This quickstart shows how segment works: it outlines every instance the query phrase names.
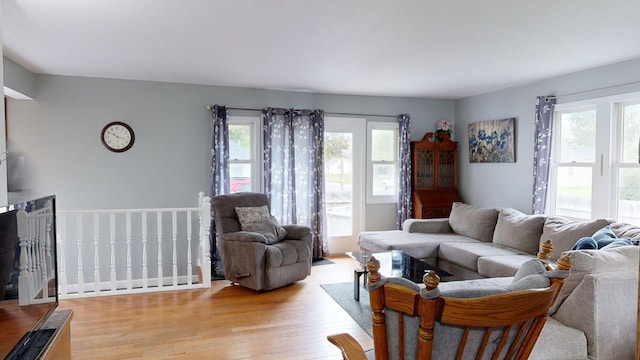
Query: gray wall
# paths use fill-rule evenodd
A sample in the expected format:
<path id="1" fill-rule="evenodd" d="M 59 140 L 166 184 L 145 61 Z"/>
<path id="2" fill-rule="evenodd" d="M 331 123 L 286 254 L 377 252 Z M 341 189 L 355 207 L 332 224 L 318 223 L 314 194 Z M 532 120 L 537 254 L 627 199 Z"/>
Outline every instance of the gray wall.
<path id="1" fill-rule="evenodd" d="M 60 209 L 100 209 L 123 208 L 186 207 L 195 205 L 198 191 L 207 191 L 209 179 L 210 118 L 206 105 L 225 104 L 232 107 L 261 108 L 267 106 L 323 109 L 328 112 L 341 112 L 375 114 L 412 114 L 412 140 L 418 140 L 428 131 L 433 131 L 439 119 L 455 120 L 455 135 L 459 144 L 459 185 L 464 201 L 479 206 L 508 206 L 527 212 L 531 212 L 532 168 L 535 96 L 559 94 L 559 103 L 640 90 L 640 58 L 629 61 L 562 76 L 522 86 L 456 100 L 332 95 L 237 88 L 59 76 L 34 75 L 34 101 L 8 99 L 8 149 L 11 155 L 9 167 L 10 188 L 19 192 L 9 194 L 19 198 L 56 193 Z M 516 116 L 516 164 L 470 164 L 467 143 L 467 123 Z M 100 143 L 99 134 L 103 126 L 110 121 L 124 121 L 132 125 L 136 133 L 136 143 L 130 151 L 120 154 L 108 152 Z M 391 205 L 367 205 L 364 229 L 371 230 L 393 228 L 395 223 L 395 207 Z M 12 67 L 4 66 L 5 76 L 11 78 Z M 391 118 L 369 118 L 375 121 L 395 121 Z"/>
<path id="2" fill-rule="evenodd" d="M 58 208 L 64 210 L 89 209 L 177 207 L 195 206 L 198 192 L 209 188 L 210 120 L 206 105 L 223 104 L 233 107 L 258 108 L 269 106 L 322 109 L 328 112 L 339 112 L 394 115 L 402 113 L 411 113 L 412 139 L 420 139 L 426 131 L 433 131 L 438 120 L 454 118 L 454 100 L 333 95 L 238 88 L 60 76 L 34 75 L 37 94 L 34 101 L 9 99 L 8 146 L 13 158 L 12 189 L 20 192 L 9 194 L 18 197 L 28 197 L 55 193 L 58 198 Z M 137 136 L 132 150 L 120 154 L 107 151 L 102 145 L 99 137 L 102 127 L 112 121 L 124 121 L 132 126 Z M 365 228 L 370 229 L 394 228 L 395 224 L 395 205 L 369 205 L 366 210 Z M 395 118 L 368 118 L 375 121 L 395 121 Z M 231 115 L 247 115 L 232 110 Z"/>
<path id="3" fill-rule="evenodd" d="M 558 95 L 557 104 L 623 93 L 640 91 L 640 58 L 629 61 L 561 76 L 526 85 L 456 100 L 455 105 L 456 139 L 460 141 L 459 148 L 459 189 L 465 202 L 480 206 L 511 207 L 530 214 L 533 182 L 533 154 L 535 123 L 534 115 L 536 97 L 543 95 Z M 501 119 L 516 116 L 516 162 L 500 164 L 470 163 L 469 156 L 467 124 L 479 121 Z"/>
<path id="4" fill-rule="evenodd" d="M 33 99 L 36 95 L 35 75 L 22 67 L 10 59 L 6 58 L 3 58 L 3 69 L 7 69 L 4 72 L 4 86 L 22 95 L 27 98 Z"/>

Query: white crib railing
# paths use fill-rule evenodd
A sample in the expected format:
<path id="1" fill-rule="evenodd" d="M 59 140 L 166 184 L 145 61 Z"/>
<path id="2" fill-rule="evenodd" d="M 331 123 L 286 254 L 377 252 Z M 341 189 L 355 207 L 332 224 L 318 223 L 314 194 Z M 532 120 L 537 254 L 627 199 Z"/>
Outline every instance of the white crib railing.
<path id="1" fill-rule="evenodd" d="M 200 193 L 198 208 L 138 209 L 63 211 L 57 211 L 57 228 L 59 291 L 60 299 L 71 298 L 210 287 L 211 272 L 209 236 L 210 214 L 209 198 Z"/>

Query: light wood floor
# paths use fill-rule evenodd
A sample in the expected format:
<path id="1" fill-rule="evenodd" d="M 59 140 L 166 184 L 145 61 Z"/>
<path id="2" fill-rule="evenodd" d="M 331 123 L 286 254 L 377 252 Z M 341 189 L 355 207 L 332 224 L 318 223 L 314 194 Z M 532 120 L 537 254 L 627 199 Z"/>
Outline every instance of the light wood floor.
<path id="1" fill-rule="evenodd" d="M 325 339 L 328 334 L 349 332 L 367 349 L 373 348 L 372 340 L 319 285 L 324 283 L 353 282 L 353 270 L 359 265 L 348 257 L 333 257 L 334 264 L 313 266 L 310 277 L 287 287 L 262 293 L 232 285 L 227 281 L 213 281 L 210 290 L 189 290 L 68 300 L 61 300 L 59 309 L 72 309 L 74 314 L 71 326 L 72 356 L 74 360 L 97 359 L 341 359 L 340 352 Z"/>

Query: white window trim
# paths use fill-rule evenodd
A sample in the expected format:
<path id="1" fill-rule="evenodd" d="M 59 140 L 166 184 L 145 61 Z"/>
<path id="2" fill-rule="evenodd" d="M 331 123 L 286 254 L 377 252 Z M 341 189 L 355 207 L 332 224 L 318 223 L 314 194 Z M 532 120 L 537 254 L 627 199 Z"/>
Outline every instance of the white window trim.
<path id="1" fill-rule="evenodd" d="M 253 186 L 252 191 L 259 192 L 263 192 L 263 183 L 262 179 L 263 169 L 262 153 L 261 152 L 262 146 L 261 125 L 261 121 L 260 117 L 240 116 L 229 116 L 228 121 L 228 125 L 251 125 L 253 141 L 252 144 L 253 145 L 250 163 L 253 171 L 251 180 L 253 185 L 254 184 L 258 186 Z M 230 164 L 233 159 L 229 159 Z"/>
<path id="2" fill-rule="evenodd" d="M 374 177 L 373 175 L 372 144 L 372 131 L 377 129 L 386 130 L 392 130 L 399 131 L 399 126 L 397 122 L 367 122 L 367 159 L 366 180 L 367 178 L 366 187 L 366 200 L 368 204 L 378 204 L 397 203 L 398 199 L 397 194 L 389 195 L 373 195 L 373 181 Z M 398 169 L 399 171 L 398 156 L 398 146 L 399 139 L 396 139 L 395 159 L 396 167 L 396 176 L 395 183 L 396 191 L 399 184 L 399 176 Z"/>
<path id="3" fill-rule="evenodd" d="M 550 183 L 547 206 L 547 212 L 555 215 L 556 186 L 555 182 L 557 167 L 569 164 L 557 162 L 559 150 L 560 131 L 557 131 L 558 127 L 557 117 L 558 113 L 576 111 L 588 108 L 596 108 L 596 128 L 599 133 L 608 133 L 608 136 L 597 138 L 595 163 L 572 163 L 571 166 L 583 166 L 592 167 L 594 172 L 592 184 L 594 189 L 616 189 L 618 184 L 618 169 L 622 167 L 633 167 L 633 165 L 619 162 L 622 144 L 620 137 L 621 118 L 619 114 L 620 104 L 640 99 L 640 92 L 628 93 L 581 100 L 556 105 L 554 109 L 554 132 L 552 148 L 552 154 L 549 178 Z M 618 198 L 611 193 L 595 191 L 592 195 L 591 218 L 618 218 Z M 605 141 L 614 137 L 614 141 Z M 599 119 L 606 116 L 606 121 Z"/>

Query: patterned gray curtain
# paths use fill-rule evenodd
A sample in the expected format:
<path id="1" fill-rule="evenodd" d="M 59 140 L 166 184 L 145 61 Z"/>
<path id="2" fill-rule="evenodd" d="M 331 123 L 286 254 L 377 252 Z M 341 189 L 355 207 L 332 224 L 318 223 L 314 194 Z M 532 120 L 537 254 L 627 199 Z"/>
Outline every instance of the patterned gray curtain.
<path id="1" fill-rule="evenodd" d="M 412 212 L 412 199 L 411 188 L 412 190 L 411 169 L 410 140 L 410 116 L 407 114 L 402 114 L 398 116 L 399 130 L 399 183 L 398 202 L 397 206 L 398 210 L 397 215 L 397 228 L 402 230 L 402 224 L 406 219 L 411 218 Z"/>
<path id="2" fill-rule="evenodd" d="M 228 126 L 228 112 L 226 106 L 215 105 L 211 107 L 212 123 L 212 137 L 210 189 L 210 197 L 222 194 L 226 194 L 230 192 L 230 180 L 228 171 L 229 151 Z M 222 268 L 216 243 L 216 235 L 215 226 L 212 215 L 210 231 L 211 258 L 213 263 L 213 269 L 218 273 L 222 272 Z"/>
<path id="3" fill-rule="evenodd" d="M 535 132 L 534 155 L 534 166 L 533 170 L 534 180 L 533 188 L 532 209 L 534 214 L 542 214 L 545 212 L 547 197 L 547 189 L 549 178 L 549 171 L 551 151 L 554 108 L 556 101 L 555 97 L 551 96 L 540 96 L 536 98 L 535 115 Z"/>
<path id="4" fill-rule="evenodd" d="M 320 258 L 329 253 L 326 238 L 324 191 L 323 141 L 324 137 L 324 112 L 320 110 L 299 110 L 276 108 L 267 108 L 262 111 L 264 155 L 264 180 L 265 192 L 270 200 L 272 215 L 283 224 L 297 224 L 309 226 L 314 237 L 313 258 Z"/>

